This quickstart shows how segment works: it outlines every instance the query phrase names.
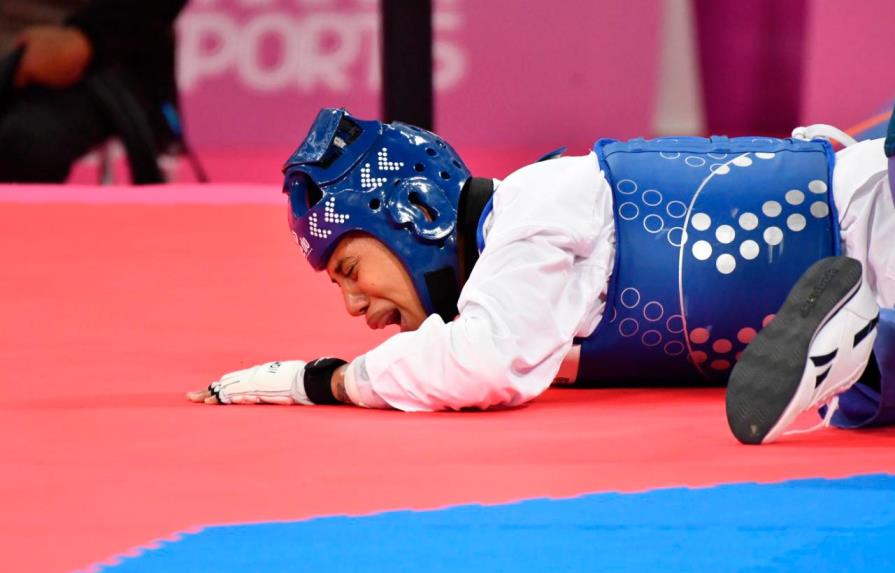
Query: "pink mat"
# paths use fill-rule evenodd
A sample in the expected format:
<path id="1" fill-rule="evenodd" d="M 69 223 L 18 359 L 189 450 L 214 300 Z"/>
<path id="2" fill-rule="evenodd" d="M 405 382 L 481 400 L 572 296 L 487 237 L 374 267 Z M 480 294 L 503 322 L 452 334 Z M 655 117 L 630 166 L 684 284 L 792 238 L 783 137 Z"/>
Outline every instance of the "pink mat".
<path id="1" fill-rule="evenodd" d="M 544 496 L 560 497 L 600 491 L 638 491 L 650 488 L 895 471 L 895 431 L 849 432 L 830 430 L 788 440 L 774 447 L 750 448 L 737 445 L 725 427 L 722 390 L 551 391 L 527 407 L 504 412 L 414 415 L 339 407 L 209 407 L 187 403 L 182 393 L 204 386 L 221 373 L 273 359 L 310 358 L 330 353 L 350 359 L 383 338 L 344 313 L 338 293 L 324 276 L 311 274 L 289 236 L 282 206 L 245 204 L 241 197 L 261 197 L 265 188 L 175 187 L 163 189 L 120 189 L 0 187 L 0 308 L 1 436 L 0 504 L 4 507 L 0 541 L 5 571 L 38 572 L 72 570 L 194 525 L 296 519 L 317 515 L 360 514 L 395 508 L 428 508 L 468 502 L 492 503 Z M 105 203 L 96 199 L 111 194 L 140 200 Z M 214 198 L 205 204 L 184 204 L 182 197 Z"/>

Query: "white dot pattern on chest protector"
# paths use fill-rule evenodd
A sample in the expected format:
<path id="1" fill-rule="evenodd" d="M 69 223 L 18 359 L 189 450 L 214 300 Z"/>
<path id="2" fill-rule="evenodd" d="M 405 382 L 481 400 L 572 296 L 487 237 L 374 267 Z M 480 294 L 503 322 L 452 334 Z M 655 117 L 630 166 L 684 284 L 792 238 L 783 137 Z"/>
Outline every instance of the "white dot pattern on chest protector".
<path id="1" fill-rule="evenodd" d="M 684 330 L 684 323 L 682 315 L 678 314 L 669 316 L 665 323 L 666 328 L 670 333 L 675 334 L 682 333 Z"/>
<path id="2" fill-rule="evenodd" d="M 801 189 L 790 189 L 784 193 L 780 192 L 779 200 L 768 200 L 761 204 L 761 214 L 746 212 L 734 216 L 730 224 L 719 224 L 706 213 L 700 212 L 693 214 L 690 219 L 690 227 L 699 234 L 710 231 L 714 236 L 698 240 L 689 247 L 690 256 L 699 261 L 712 261 L 717 272 L 722 275 L 730 275 L 736 271 L 740 263 L 757 260 L 762 250 L 762 242 L 771 247 L 781 245 L 784 239 L 784 231 L 801 232 L 807 227 L 806 213 L 791 212 L 806 202 L 806 192 Z M 742 155 L 725 164 L 717 164 L 710 167 L 717 176 L 722 166 L 729 171 L 729 165 L 746 169 L 754 164 L 746 155 Z M 817 201 L 811 205 L 810 214 L 818 219 L 826 216 L 830 212 L 825 202 Z M 785 226 L 762 225 L 762 217 L 772 219 L 785 216 Z M 827 188 L 826 183 L 820 180 L 814 180 L 807 184 L 808 190 L 818 192 Z M 676 233 L 673 242 L 669 231 L 669 240 L 673 246 L 682 247 L 686 240 Z M 777 155 L 772 153 L 753 154 L 757 159 L 766 160 L 772 159 Z M 761 234 L 752 238 L 752 232 L 757 230 Z M 723 246 L 732 244 L 733 250 L 729 251 Z M 743 229 L 739 234 L 736 229 Z"/>
<path id="3" fill-rule="evenodd" d="M 643 225 L 644 229 L 648 232 L 654 234 L 658 234 L 663 230 L 664 226 L 664 221 L 661 216 L 654 214 L 649 214 L 644 218 Z"/>
<path id="4" fill-rule="evenodd" d="M 734 216 L 730 224 L 719 224 L 723 221 L 714 221 L 707 213 L 697 212 L 690 216 L 690 227 L 698 233 L 713 232 L 714 236 L 698 240 L 689 247 L 690 255 L 698 261 L 713 261 L 716 271 L 724 276 L 736 271 L 739 262 L 753 261 L 758 258 L 762 250 L 762 242 L 771 247 L 777 247 L 783 243 L 785 232 L 799 233 L 808 227 L 808 214 L 816 218 L 823 218 L 829 215 L 829 207 L 825 201 L 815 201 L 805 210 L 808 192 L 819 194 L 827 192 L 828 186 L 823 180 L 816 179 L 806 183 L 806 187 L 777 191 L 777 197 L 768 199 L 761 204 L 761 213 L 745 212 Z M 741 155 L 724 164 L 715 164 L 709 167 L 715 175 L 726 174 L 731 167 L 748 168 L 754 163 L 747 155 Z M 676 233 L 673 240 L 669 231 L 669 240 L 673 246 L 682 247 L 686 240 Z M 772 160 L 777 154 L 766 152 L 751 154 L 759 160 Z M 782 217 L 784 224 L 770 225 L 770 220 Z M 724 246 L 732 243 L 733 250 L 728 252 Z M 760 235 L 755 237 L 751 232 L 757 230 Z M 738 234 L 737 229 L 743 229 Z"/>
<path id="5" fill-rule="evenodd" d="M 634 180 L 627 178 L 618 181 L 615 185 L 616 191 L 622 195 L 631 196 L 631 201 L 625 201 L 618 205 L 617 212 L 618 217 L 626 221 L 639 220 L 643 216 L 641 223 L 642 227 L 647 233 L 664 236 L 672 245 L 679 246 L 676 241 L 681 239 L 680 227 L 669 227 L 666 222 L 665 215 L 674 218 L 681 218 L 686 215 L 687 205 L 680 201 L 671 201 L 667 205 L 663 204 L 665 199 L 661 191 L 653 188 L 646 189 L 639 193 L 640 185 Z"/>
<path id="6" fill-rule="evenodd" d="M 759 255 L 760 251 L 760 247 L 758 243 L 750 239 L 745 241 L 740 245 L 739 250 L 740 254 L 744 259 L 749 260 L 754 260 Z"/>
<path id="7" fill-rule="evenodd" d="M 635 203 L 631 202 L 625 202 L 620 205 L 618 209 L 619 215 L 623 220 L 630 221 L 636 219 L 639 215 L 640 209 Z"/>
<path id="8" fill-rule="evenodd" d="M 793 189 L 788 191 L 785 196 L 785 199 L 788 204 L 795 206 L 802 204 L 805 200 L 805 196 L 803 192 L 797 189 Z"/>
<path id="9" fill-rule="evenodd" d="M 720 243 L 724 244 L 728 244 L 732 242 L 735 238 L 736 234 L 734 228 L 729 225 L 722 225 L 717 228 L 715 232 L 716 238 Z"/>
<path id="10" fill-rule="evenodd" d="M 683 228 L 684 227 L 673 227 L 668 230 L 667 239 L 672 246 L 677 247 L 681 247 L 687 240 L 687 235 Z"/>
<path id="11" fill-rule="evenodd" d="M 634 222 L 623 228 L 641 238 L 645 233 L 658 234 L 677 251 L 679 288 L 683 306 L 690 272 L 711 273 L 719 285 L 737 285 L 743 276 L 762 272 L 763 267 L 784 255 L 784 240 L 800 247 L 808 233 L 816 233 L 817 220 L 829 216 L 830 208 L 824 196 L 830 186 L 814 172 L 803 178 L 760 179 L 764 174 L 754 176 L 759 183 L 743 188 L 744 202 L 732 200 L 723 208 L 711 210 L 712 200 L 703 205 L 699 199 L 701 191 L 727 193 L 732 185 L 751 180 L 755 171 L 774 170 L 778 161 L 788 160 L 789 154 L 766 152 L 691 155 L 670 150 L 658 153 L 657 164 L 691 173 L 703 173 L 705 178 L 691 201 L 681 201 L 676 191 L 661 177 L 640 177 L 623 171 L 616 187 L 620 204 L 616 211 L 619 221 Z M 690 361 L 706 373 L 729 370 L 759 327 L 759 323 L 737 325 L 737 330 L 715 336 L 710 325 L 696 330 L 692 339 L 686 335 L 694 324 L 687 325 L 680 315 L 668 315 L 680 309 L 663 301 L 650 301 L 652 290 L 644 284 L 642 293 L 632 288 L 623 289 L 610 315 L 612 327 L 622 337 L 629 338 L 668 356 L 689 355 Z M 676 340 L 681 332 L 685 339 Z"/>
<path id="12" fill-rule="evenodd" d="M 666 355 L 671 356 L 678 356 L 684 354 L 686 348 L 682 342 L 676 341 L 672 341 L 663 346 L 663 351 Z"/>
<path id="13" fill-rule="evenodd" d="M 791 231 L 796 232 L 802 231 L 806 227 L 807 221 L 805 217 L 802 214 L 797 213 L 787 216 L 787 226 Z"/>
<path id="14" fill-rule="evenodd" d="M 766 229 L 763 233 L 763 237 L 765 242 L 769 245 L 774 246 L 778 245 L 782 242 L 783 238 L 783 233 L 780 228 L 775 226 L 771 226 Z"/>
<path id="15" fill-rule="evenodd" d="M 644 346 L 648 347 L 652 347 L 657 346 L 662 342 L 663 336 L 661 332 L 657 330 L 654 329 L 646 331 L 641 338 L 641 342 Z"/>
<path id="16" fill-rule="evenodd" d="M 809 191 L 816 194 L 821 194 L 827 192 L 828 187 L 825 181 L 819 180 L 812 180 L 808 185 Z"/>
<path id="17" fill-rule="evenodd" d="M 677 200 L 671 200 L 666 206 L 666 212 L 670 217 L 675 218 L 683 218 L 686 214 L 687 210 L 687 206 L 684 202 Z"/>
<path id="18" fill-rule="evenodd" d="M 642 197 L 642 201 L 645 205 L 653 207 L 660 205 L 662 202 L 663 198 L 662 194 L 658 191 L 654 189 L 648 189 L 643 192 Z"/>
<path id="19" fill-rule="evenodd" d="M 738 222 L 740 226 L 743 230 L 749 231 L 753 230 L 757 228 L 759 223 L 758 217 L 754 213 L 747 212 L 740 215 Z"/>
<path id="20" fill-rule="evenodd" d="M 641 297 L 639 290 L 632 287 L 628 287 L 621 292 L 620 299 L 624 306 L 630 309 L 635 308 L 639 305 Z"/>
<path id="21" fill-rule="evenodd" d="M 657 322 L 664 316 L 665 310 L 662 304 L 657 301 L 650 301 L 643 307 L 643 315 L 645 319 L 651 322 Z"/>
<path id="22" fill-rule="evenodd" d="M 636 192 L 638 188 L 637 183 L 630 179 L 622 179 L 617 183 L 616 188 L 619 193 L 626 195 L 630 195 Z"/>
<path id="23" fill-rule="evenodd" d="M 696 230 L 700 231 L 704 231 L 708 230 L 711 226 L 711 220 L 710 216 L 704 213 L 698 213 L 693 216 L 691 220 L 691 224 Z"/>
<path id="24" fill-rule="evenodd" d="M 726 253 L 719 256 L 716 260 L 716 267 L 719 272 L 723 274 L 731 274 L 735 270 L 736 266 L 736 259 L 731 255 Z"/>
<path id="25" fill-rule="evenodd" d="M 621 336 L 628 338 L 636 335 L 639 330 L 639 323 L 635 319 L 631 318 L 624 318 L 619 324 L 619 332 Z"/>
<path id="26" fill-rule="evenodd" d="M 629 287 L 620 290 L 619 301 L 623 307 L 634 311 L 634 315 L 619 320 L 618 308 L 613 307 L 609 323 L 613 323 L 620 336 L 627 338 L 638 337 L 641 344 L 645 347 L 661 347 L 663 352 L 669 356 L 677 356 L 683 354 L 686 350 L 685 345 L 677 340 L 667 340 L 684 331 L 684 323 L 682 315 L 678 314 L 666 316 L 666 310 L 660 301 L 650 300 L 641 305 L 642 299 L 641 293 L 637 288 Z"/>
<path id="27" fill-rule="evenodd" d="M 702 240 L 695 242 L 692 248 L 693 256 L 697 259 L 702 261 L 706 260 L 711 257 L 712 251 L 712 245 L 707 241 Z"/>
<path id="28" fill-rule="evenodd" d="M 829 207 L 826 203 L 821 201 L 813 202 L 810 208 L 810 213 L 816 218 L 823 218 L 829 216 Z"/>
<path id="29" fill-rule="evenodd" d="M 782 211 L 782 207 L 780 203 L 776 201 L 766 201 L 762 206 L 762 212 L 768 217 L 776 217 L 780 215 Z"/>

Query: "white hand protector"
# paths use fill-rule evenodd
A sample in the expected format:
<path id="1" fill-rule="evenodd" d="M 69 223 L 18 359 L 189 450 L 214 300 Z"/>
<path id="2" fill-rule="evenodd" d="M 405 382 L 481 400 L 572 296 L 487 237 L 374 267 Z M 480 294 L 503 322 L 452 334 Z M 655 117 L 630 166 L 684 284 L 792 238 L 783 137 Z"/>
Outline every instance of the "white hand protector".
<path id="1" fill-rule="evenodd" d="M 304 386 L 304 374 L 306 363 L 302 361 L 278 361 L 255 366 L 251 368 L 230 373 L 222 376 L 220 380 L 212 383 L 209 387 L 210 392 L 223 404 L 252 404 L 265 403 L 289 405 L 293 404 L 312 405 L 306 394 Z"/>

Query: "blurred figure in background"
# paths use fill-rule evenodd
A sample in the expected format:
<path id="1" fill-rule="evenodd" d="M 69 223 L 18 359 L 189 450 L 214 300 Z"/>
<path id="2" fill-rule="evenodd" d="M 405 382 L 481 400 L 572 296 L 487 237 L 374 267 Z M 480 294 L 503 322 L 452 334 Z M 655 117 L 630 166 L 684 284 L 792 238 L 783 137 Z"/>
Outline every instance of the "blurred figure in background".
<path id="1" fill-rule="evenodd" d="M 132 180 L 136 183 L 154 183 L 163 181 L 155 156 L 181 140 L 175 74 L 175 42 L 173 23 L 188 0 L 4 0 L 0 9 L 0 104 L 0 182 L 64 182 L 76 160 L 112 136 L 120 137 L 128 154 Z"/>
<path id="2" fill-rule="evenodd" d="M 785 137 L 801 120 L 804 79 L 807 72 L 806 50 L 810 8 L 808 0 L 781 2 L 770 0 L 754 0 L 750 2 L 735 0 L 692 0 L 698 33 L 698 53 L 707 131 L 732 136 L 760 133 Z"/>

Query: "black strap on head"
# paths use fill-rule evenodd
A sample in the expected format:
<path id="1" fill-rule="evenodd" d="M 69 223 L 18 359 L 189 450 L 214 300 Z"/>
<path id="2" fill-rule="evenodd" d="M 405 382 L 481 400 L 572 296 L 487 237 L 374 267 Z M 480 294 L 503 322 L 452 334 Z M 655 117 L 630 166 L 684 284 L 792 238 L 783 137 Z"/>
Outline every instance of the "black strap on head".
<path id="1" fill-rule="evenodd" d="M 494 179 L 473 177 L 467 181 L 462 191 L 458 208 L 458 252 L 463 285 L 467 281 L 479 256 L 477 244 L 477 232 L 479 220 L 486 205 L 493 195 L 494 191 Z"/>
<path id="2" fill-rule="evenodd" d="M 460 292 L 460 285 L 453 268 L 449 267 L 444 267 L 424 274 L 424 278 L 435 312 L 446 322 L 450 322 L 458 313 L 457 304 Z"/>
<path id="3" fill-rule="evenodd" d="M 477 228 L 480 216 L 494 192 L 494 184 L 492 179 L 471 177 L 467 180 L 461 192 L 458 208 L 457 237 L 459 265 L 462 276 L 458 278 L 452 268 L 446 267 L 426 274 L 425 279 L 428 291 L 436 312 L 447 323 L 458 315 L 457 304 L 462 286 L 467 281 L 478 258 L 476 239 Z"/>

